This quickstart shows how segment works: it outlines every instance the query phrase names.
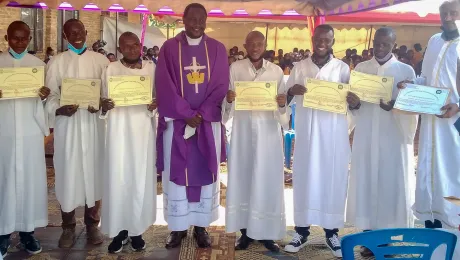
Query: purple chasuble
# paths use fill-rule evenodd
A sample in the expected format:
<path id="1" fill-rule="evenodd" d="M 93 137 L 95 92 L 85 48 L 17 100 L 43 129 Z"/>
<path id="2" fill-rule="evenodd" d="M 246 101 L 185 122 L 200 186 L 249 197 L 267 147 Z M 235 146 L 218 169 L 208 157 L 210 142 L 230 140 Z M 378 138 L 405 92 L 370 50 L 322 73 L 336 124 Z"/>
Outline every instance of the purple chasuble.
<path id="1" fill-rule="evenodd" d="M 217 179 L 218 161 L 211 122 L 221 122 L 222 112 L 222 103 L 229 88 L 229 68 L 226 50 L 223 44 L 204 35 L 199 45 L 195 46 L 189 46 L 184 31 L 174 38 L 166 41 L 161 49 L 156 69 L 155 82 L 159 116 L 159 123 L 157 133 L 157 167 L 159 171 L 164 171 L 163 134 L 167 126 L 165 118 L 173 119 L 174 128 L 171 152 L 170 181 L 181 186 L 186 186 L 188 202 L 200 202 L 201 187 L 214 183 Z M 195 117 L 198 113 L 202 116 L 203 121 L 196 129 L 196 134 L 187 140 L 183 137 L 186 125 L 185 119 Z M 221 136 L 221 157 L 219 161 L 226 160 L 223 126 Z"/>

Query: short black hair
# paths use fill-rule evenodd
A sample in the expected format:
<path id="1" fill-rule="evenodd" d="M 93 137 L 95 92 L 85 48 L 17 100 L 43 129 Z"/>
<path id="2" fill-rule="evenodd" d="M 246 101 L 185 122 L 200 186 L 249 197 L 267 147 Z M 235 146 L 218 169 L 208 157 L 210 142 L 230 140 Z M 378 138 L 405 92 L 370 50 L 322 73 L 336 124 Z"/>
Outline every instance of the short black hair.
<path id="1" fill-rule="evenodd" d="M 116 55 L 112 53 L 108 53 L 107 56 L 107 57 L 110 56 L 114 56 Z"/>
<path id="2" fill-rule="evenodd" d="M 14 21 L 8 26 L 7 30 L 7 34 L 9 35 L 11 34 L 13 29 L 16 29 L 13 27 L 18 26 L 22 26 L 28 28 L 30 32 L 30 28 L 25 22 L 17 20 L 18 21 Z"/>
<path id="3" fill-rule="evenodd" d="M 190 10 L 190 9 L 195 8 L 201 9 L 205 12 L 206 18 L 207 16 L 207 11 L 203 5 L 199 3 L 192 3 L 187 6 L 186 7 L 184 11 L 183 17 L 186 17 Z"/>
<path id="4" fill-rule="evenodd" d="M 414 46 L 414 49 L 417 51 L 422 51 L 422 47 L 420 43 L 416 43 Z"/>
<path id="5" fill-rule="evenodd" d="M 334 36 L 334 30 L 332 26 L 327 24 L 322 24 L 318 26 L 317 26 L 314 31 L 315 34 L 317 30 L 323 30 L 327 32 L 332 31 L 332 32 Z"/>
<path id="6" fill-rule="evenodd" d="M 67 27 L 70 25 L 68 24 L 74 23 L 76 22 L 81 24 L 85 29 L 86 30 L 85 26 L 84 25 L 80 20 L 73 18 L 68 20 L 64 23 L 63 27 L 63 31 L 65 32 Z"/>

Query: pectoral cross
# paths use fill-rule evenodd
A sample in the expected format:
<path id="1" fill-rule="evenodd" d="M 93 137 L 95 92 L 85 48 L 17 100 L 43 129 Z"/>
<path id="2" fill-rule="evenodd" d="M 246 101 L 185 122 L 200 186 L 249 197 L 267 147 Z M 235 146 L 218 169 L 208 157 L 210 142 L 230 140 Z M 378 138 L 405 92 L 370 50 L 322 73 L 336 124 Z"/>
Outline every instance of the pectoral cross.
<path id="1" fill-rule="evenodd" d="M 203 83 L 204 81 L 204 73 L 200 73 L 200 69 L 204 69 L 207 67 L 205 66 L 200 66 L 196 61 L 196 57 L 193 57 L 191 66 L 188 66 L 184 67 L 184 70 L 188 70 L 191 72 L 187 74 L 187 79 L 189 83 L 190 84 L 194 84 L 195 86 L 195 92 L 198 93 L 198 85 Z"/>

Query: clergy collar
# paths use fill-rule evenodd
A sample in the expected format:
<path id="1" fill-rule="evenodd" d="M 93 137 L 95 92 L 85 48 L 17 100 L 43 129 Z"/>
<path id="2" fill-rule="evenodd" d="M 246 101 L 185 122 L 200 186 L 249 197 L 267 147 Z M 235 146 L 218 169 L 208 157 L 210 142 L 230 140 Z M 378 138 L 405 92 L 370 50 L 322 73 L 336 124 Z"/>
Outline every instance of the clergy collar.
<path id="1" fill-rule="evenodd" d="M 188 36 L 186 35 L 185 31 L 184 31 L 179 34 L 175 36 L 175 38 L 176 40 L 185 44 L 189 45 L 187 40 Z M 204 41 L 206 41 L 208 37 L 206 36 L 208 35 L 204 34 L 203 35 L 200 40 L 200 44 Z"/>
<path id="2" fill-rule="evenodd" d="M 398 59 L 394 56 L 396 55 L 392 55 L 392 57 L 386 62 L 382 65 L 377 61 L 375 57 L 372 58 L 372 61 L 380 67 L 384 67 L 394 62 L 398 61 Z"/>
<path id="3" fill-rule="evenodd" d="M 87 52 L 88 49 L 86 48 L 79 54 L 78 54 L 68 49 L 66 51 L 78 56 L 80 56 Z"/>
<path id="4" fill-rule="evenodd" d="M 321 69 L 329 63 L 334 57 L 332 54 L 330 54 L 328 59 L 324 64 L 320 65 L 316 64 L 314 61 L 314 52 L 309 58 L 313 64 L 317 66 L 320 70 Z"/>
<path id="5" fill-rule="evenodd" d="M 119 60 L 122 65 L 123 66 L 130 69 L 138 69 L 134 67 L 138 64 L 141 64 L 141 70 L 143 67 L 143 61 L 140 57 L 137 63 L 132 65 L 133 66 L 129 66 L 131 64 L 129 64 L 124 62 L 123 58 Z M 127 66 L 125 65 L 129 65 Z"/>

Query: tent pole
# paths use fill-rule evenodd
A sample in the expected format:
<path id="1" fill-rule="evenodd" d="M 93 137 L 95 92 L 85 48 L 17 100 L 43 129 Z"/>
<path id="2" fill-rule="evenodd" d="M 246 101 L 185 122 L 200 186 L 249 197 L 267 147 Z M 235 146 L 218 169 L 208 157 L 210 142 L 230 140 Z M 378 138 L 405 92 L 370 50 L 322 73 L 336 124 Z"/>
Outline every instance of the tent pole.
<path id="1" fill-rule="evenodd" d="M 370 33 L 368 43 L 368 48 L 366 49 L 370 49 L 370 46 L 372 38 L 373 29 L 373 25 L 371 25 Z"/>
<path id="2" fill-rule="evenodd" d="M 117 59 L 118 57 L 117 45 L 118 39 L 118 20 L 119 16 L 117 11 L 116 13 L 116 17 L 115 30 L 115 55 Z"/>
<path id="3" fill-rule="evenodd" d="M 268 40 L 268 33 L 269 25 L 267 22 L 266 26 L 265 39 L 265 43 L 267 46 Z"/>

